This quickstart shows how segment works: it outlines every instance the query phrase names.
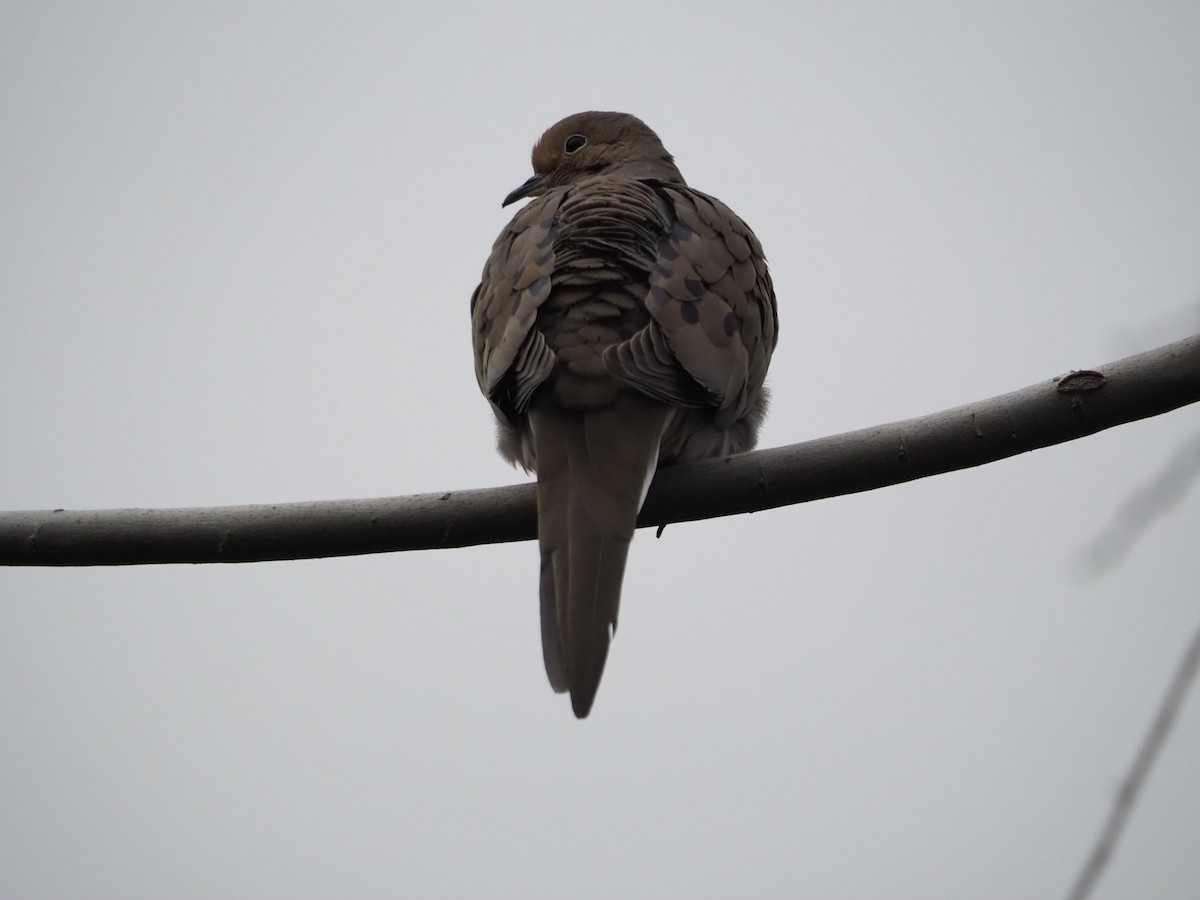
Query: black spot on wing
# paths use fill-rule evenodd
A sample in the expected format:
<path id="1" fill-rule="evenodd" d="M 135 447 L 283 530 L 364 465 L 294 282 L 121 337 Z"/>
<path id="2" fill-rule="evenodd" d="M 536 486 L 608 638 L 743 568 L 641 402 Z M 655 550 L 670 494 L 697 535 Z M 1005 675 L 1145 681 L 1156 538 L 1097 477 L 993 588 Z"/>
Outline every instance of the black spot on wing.
<path id="1" fill-rule="evenodd" d="M 741 323 L 739 318 L 732 310 L 726 314 L 724 321 L 724 330 L 726 335 L 731 337 L 739 330 Z"/>
<path id="2" fill-rule="evenodd" d="M 527 289 L 534 300 L 539 305 L 545 300 L 545 296 L 548 292 L 550 288 L 551 280 L 548 275 L 542 275 L 531 283 Z"/>

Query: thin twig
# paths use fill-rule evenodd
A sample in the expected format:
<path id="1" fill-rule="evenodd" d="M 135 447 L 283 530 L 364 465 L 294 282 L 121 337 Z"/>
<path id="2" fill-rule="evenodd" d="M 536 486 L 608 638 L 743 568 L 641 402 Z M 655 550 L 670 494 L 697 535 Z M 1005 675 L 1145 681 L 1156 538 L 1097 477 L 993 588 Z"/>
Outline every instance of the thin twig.
<path id="1" fill-rule="evenodd" d="M 1085 573 L 1092 578 L 1099 578 L 1117 567 L 1149 528 L 1182 502 L 1191 486 L 1200 478 L 1200 433 L 1196 433 L 1177 447 L 1169 460 L 1156 475 L 1126 498 L 1109 524 L 1083 548 L 1080 554 L 1080 562 Z"/>
<path id="2" fill-rule="evenodd" d="M 1200 668 L 1200 627 L 1194 635 L 1170 684 L 1156 716 L 1117 795 L 1107 821 L 1089 857 L 1068 896 L 1068 900 L 1086 900 L 1112 855 L 1123 828 L 1131 813 L 1151 768 L 1163 746 L 1190 686 Z"/>

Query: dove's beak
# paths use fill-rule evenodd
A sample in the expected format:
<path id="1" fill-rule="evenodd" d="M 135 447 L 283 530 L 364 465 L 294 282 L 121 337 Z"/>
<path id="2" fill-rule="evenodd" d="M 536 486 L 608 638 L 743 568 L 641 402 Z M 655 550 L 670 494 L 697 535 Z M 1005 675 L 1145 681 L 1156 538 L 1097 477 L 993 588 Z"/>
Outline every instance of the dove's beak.
<path id="1" fill-rule="evenodd" d="M 547 176 L 536 174 L 527 180 L 519 187 L 507 195 L 502 202 L 502 208 L 518 200 L 540 194 Z"/>

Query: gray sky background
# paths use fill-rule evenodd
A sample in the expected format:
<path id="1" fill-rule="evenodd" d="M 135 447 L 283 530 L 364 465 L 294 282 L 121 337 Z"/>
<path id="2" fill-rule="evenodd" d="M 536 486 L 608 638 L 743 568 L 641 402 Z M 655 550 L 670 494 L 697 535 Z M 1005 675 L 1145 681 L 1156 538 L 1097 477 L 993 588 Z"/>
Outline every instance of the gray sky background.
<path id="1" fill-rule="evenodd" d="M 534 5 L 0 2 L 0 508 L 184 506 L 391 495 L 511 483 L 472 373 L 467 304 L 492 240 L 510 216 L 498 202 L 529 175 L 528 150 L 545 126 L 588 107 L 636 112 L 658 131 L 693 185 L 723 198 L 755 228 L 772 262 L 782 324 L 766 447 L 941 410 L 1137 352 L 1197 330 L 1200 281 L 1200 4 L 1052 2 Z M 1197 495 L 1155 524 L 1120 568 L 1097 582 L 1079 577 L 1076 554 L 1200 426 L 1195 408 L 980 469 L 784 510 L 639 533 L 627 575 L 621 626 L 592 718 L 580 724 L 545 682 L 539 646 L 534 545 L 249 566 L 0 571 L 0 896 L 45 898 L 626 897 L 1014 898 L 1062 896 L 1076 875 L 1197 619 Z M 1195 898 L 1200 882 L 1200 697 L 1192 695 L 1097 897 Z"/>

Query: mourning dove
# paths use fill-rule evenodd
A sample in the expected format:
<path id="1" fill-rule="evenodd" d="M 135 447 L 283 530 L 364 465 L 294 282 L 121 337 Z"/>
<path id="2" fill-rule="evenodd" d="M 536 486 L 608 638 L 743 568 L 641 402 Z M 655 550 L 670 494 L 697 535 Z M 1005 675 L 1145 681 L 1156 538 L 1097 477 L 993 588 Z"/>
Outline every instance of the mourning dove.
<path id="1" fill-rule="evenodd" d="M 622 577 L 639 510 L 659 462 L 689 461 L 752 450 L 768 404 L 764 381 L 777 338 L 776 299 L 760 243 L 746 224 L 719 200 L 690 188 L 656 134 L 637 117 L 615 112 L 583 112 L 563 119 L 545 132 L 531 151 L 534 175 L 505 197 L 503 206 L 531 197 L 497 238 L 470 303 L 477 380 L 497 416 L 499 452 L 513 463 L 536 473 L 542 642 L 546 671 L 555 692 L 569 691 L 575 716 L 585 718 L 592 706 L 617 622 Z"/>

